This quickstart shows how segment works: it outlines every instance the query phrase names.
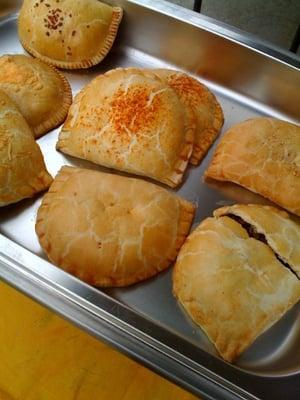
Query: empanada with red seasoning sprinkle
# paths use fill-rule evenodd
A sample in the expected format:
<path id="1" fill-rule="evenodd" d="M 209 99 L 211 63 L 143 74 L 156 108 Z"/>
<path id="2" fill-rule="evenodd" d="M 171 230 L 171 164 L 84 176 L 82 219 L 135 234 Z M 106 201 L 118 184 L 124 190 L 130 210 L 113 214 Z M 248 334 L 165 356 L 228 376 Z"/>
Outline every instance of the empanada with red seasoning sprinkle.
<path id="1" fill-rule="evenodd" d="M 97 164 L 107 167 L 149 177 L 173 187 L 177 186 L 181 182 L 192 151 L 194 131 L 187 121 L 183 106 L 174 90 L 158 78 L 148 76 L 140 69 L 116 69 L 99 76 L 89 83 L 75 98 L 59 137 L 56 148 L 67 154 L 89 160 Z"/>

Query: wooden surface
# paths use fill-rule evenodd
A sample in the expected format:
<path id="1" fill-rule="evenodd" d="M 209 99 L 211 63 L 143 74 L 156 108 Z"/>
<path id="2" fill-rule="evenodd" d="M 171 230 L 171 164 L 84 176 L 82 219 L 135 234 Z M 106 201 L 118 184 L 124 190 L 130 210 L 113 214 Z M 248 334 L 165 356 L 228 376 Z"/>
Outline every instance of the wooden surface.
<path id="1" fill-rule="evenodd" d="M 0 281 L 0 400 L 140 400 L 192 400 L 196 398 L 190 394 L 90 336 Z"/>

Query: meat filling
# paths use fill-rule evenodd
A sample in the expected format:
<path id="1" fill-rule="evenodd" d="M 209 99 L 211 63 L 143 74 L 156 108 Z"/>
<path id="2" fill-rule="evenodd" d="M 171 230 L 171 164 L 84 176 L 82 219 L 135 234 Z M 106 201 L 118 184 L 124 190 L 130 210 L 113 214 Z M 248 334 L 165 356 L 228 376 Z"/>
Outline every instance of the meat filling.
<path id="1" fill-rule="evenodd" d="M 272 248 L 268 243 L 266 238 L 264 234 L 260 233 L 257 232 L 256 228 L 252 225 L 243 220 L 242 218 L 233 214 L 227 214 L 226 216 L 234 220 L 240 224 L 247 232 L 249 236 L 264 243 L 269 246 L 275 255 L 278 260 L 283 266 L 287 268 L 299 279 L 297 275 L 293 270 L 290 265 L 283 260 L 282 259 Z"/>

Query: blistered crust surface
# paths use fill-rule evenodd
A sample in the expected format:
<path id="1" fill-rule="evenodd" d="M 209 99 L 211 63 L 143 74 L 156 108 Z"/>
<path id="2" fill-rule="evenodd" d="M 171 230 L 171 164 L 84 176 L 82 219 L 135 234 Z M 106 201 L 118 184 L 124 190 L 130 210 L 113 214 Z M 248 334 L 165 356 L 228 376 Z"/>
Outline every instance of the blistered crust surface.
<path id="1" fill-rule="evenodd" d="M 0 89 L 6 93 L 16 104 L 29 125 L 32 129 L 36 138 L 62 123 L 66 117 L 67 113 L 72 101 L 72 94 L 70 86 L 65 77 L 54 68 L 36 59 L 22 55 L 3 55 L 0 59 Z"/>
<path id="2" fill-rule="evenodd" d="M 192 155 L 190 161 L 192 164 L 197 165 L 202 160 L 220 132 L 224 122 L 223 112 L 221 107 L 213 93 L 203 84 L 194 78 L 184 73 L 165 69 L 156 69 L 155 72 L 158 76 L 165 80 L 166 83 L 172 87 L 179 96 L 185 107 L 190 108 L 191 111 L 195 118 L 196 126 L 194 143 Z"/>
<path id="3" fill-rule="evenodd" d="M 173 289 L 174 293 L 190 316 L 206 333 L 224 359 L 231 362 L 237 357 L 262 333 L 282 317 L 286 311 L 300 300 L 300 283 L 296 276 L 291 271 L 278 261 L 274 253 L 268 245 L 248 236 L 247 231 L 237 222 L 226 216 L 207 218 L 190 234 L 180 251 L 175 265 L 173 279 Z"/>
<path id="4" fill-rule="evenodd" d="M 131 284 L 153 276 L 170 265 L 174 260 L 190 228 L 194 213 L 194 206 L 186 201 L 153 184 L 141 180 L 93 171 L 63 166 L 43 200 L 37 215 L 36 230 L 42 247 L 53 263 L 93 285 L 100 286 L 122 286 Z"/>
<path id="5" fill-rule="evenodd" d="M 21 43 L 27 51 L 36 57 L 60 68 L 72 69 L 79 68 L 87 68 L 97 64 L 105 57 L 110 50 L 114 42 L 123 13 L 121 7 L 112 7 L 97 0 L 79 0 L 75 1 L 71 0 L 49 0 L 45 1 L 41 0 L 25 0 L 21 9 L 18 21 L 18 30 Z"/>
<path id="6" fill-rule="evenodd" d="M 25 198 L 34 196 L 35 194 L 48 188 L 52 180 L 46 169 L 41 151 L 37 143 L 35 142 L 33 134 L 25 120 L 19 111 L 10 99 L 5 93 L 0 91 L 0 206 L 16 202 Z"/>
<path id="7" fill-rule="evenodd" d="M 265 197 L 296 215 L 300 215 L 300 127 L 287 122 L 270 118 L 258 118 L 248 120 L 234 126 L 225 134 L 217 148 L 205 176 L 218 180 L 234 182 Z"/>
<path id="8" fill-rule="evenodd" d="M 147 76 L 137 69 L 123 69 L 119 68 L 99 76 L 89 83 L 75 98 L 59 137 L 57 148 L 65 153 L 92 161 L 98 164 L 108 167 L 150 177 L 173 187 L 180 183 L 192 151 L 193 143 L 193 133 L 185 123 L 184 111 L 176 93 L 159 79 Z"/>

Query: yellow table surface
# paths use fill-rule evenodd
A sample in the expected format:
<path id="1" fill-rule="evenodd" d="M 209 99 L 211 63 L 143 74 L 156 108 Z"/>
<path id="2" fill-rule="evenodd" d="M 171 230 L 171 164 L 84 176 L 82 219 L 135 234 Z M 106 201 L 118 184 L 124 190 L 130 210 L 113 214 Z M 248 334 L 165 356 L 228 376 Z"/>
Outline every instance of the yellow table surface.
<path id="1" fill-rule="evenodd" d="M 167 399 L 178 400 L 192 400 L 197 398 L 92 337 L 2 282 L 0 282 L 0 400 L 140 400 L 163 400 Z"/>

